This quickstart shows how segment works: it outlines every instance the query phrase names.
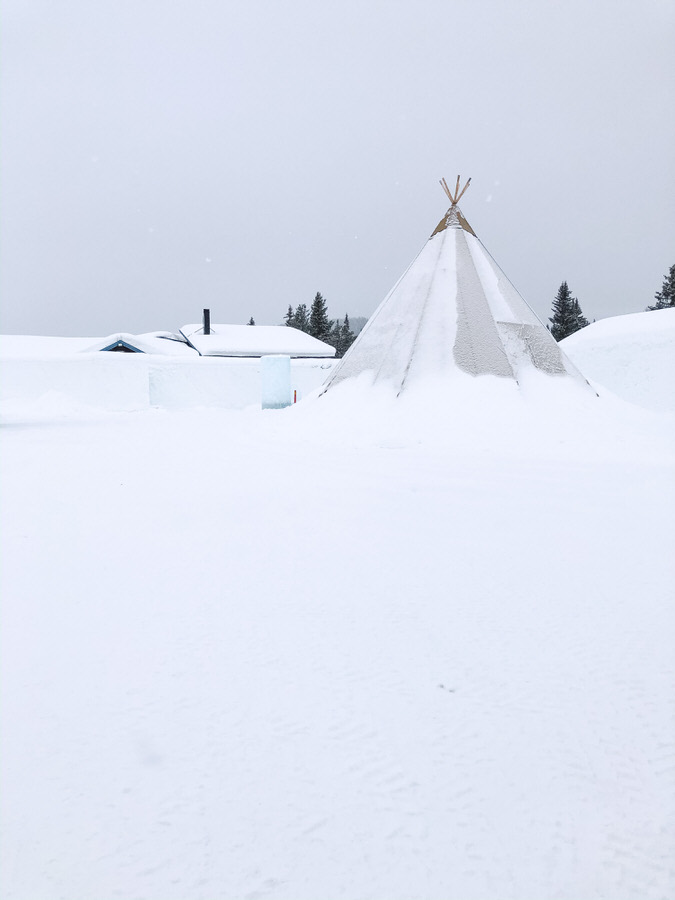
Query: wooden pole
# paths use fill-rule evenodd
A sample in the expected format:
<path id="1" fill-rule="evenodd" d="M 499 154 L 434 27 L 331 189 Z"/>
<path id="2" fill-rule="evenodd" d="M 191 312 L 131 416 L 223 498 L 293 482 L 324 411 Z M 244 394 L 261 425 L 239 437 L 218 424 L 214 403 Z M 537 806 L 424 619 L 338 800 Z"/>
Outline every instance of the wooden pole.
<path id="1" fill-rule="evenodd" d="M 466 184 L 459 195 L 455 201 L 455 205 L 459 201 L 467 189 L 471 181 L 471 178 L 469 178 Z"/>
<path id="2" fill-rule="evenodd" d="M 472 179 L 469 178 L 460 193 L 460 186 L 461 176 L 458 175 L 454 193 L 451 192 L 448 186 L 445 178 L 440 179 L 439 183 L 450 200 L 453 207 L 457 204 L 469 186 Z"/>

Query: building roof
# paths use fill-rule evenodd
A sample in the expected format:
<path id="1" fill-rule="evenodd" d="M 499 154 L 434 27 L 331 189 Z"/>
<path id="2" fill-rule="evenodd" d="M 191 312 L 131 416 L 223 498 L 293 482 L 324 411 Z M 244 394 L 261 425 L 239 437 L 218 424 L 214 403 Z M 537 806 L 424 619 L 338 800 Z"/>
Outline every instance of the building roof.
<path id="1" fill-rule="evenodd" d="M 97 338 L 91 337 L 75 337 L 28 335 L 0 335 L 0 357 L 4 359 L 11 358 L 27 358 L 31 359 L 60 358 L 76 355 L 88 349 Z"/>
<path id="2" fill-rule="evenodd" d="M 194 355 L 195 351 L 182 335 L 177 335 L 171 332 L 161 331 L 136 335 L 125 333 L 116 333 L 97 340 L 83 349 L 83 352 L 110 351 L 122 349 L 132 352 L 178 356 Z"/>
<path id="3" fill-rule="evenodd" d="M 210 334 L 204 336 L 202 324 L 190 324 L 181 328 L 181 333 L 202 356 L 257 357 L 268 355 L 282 354 L 297 358 L 328 358 L 335 356 L 335 348 L 297 329 L 286 326 L 260 326 L 212 324 Z"/>

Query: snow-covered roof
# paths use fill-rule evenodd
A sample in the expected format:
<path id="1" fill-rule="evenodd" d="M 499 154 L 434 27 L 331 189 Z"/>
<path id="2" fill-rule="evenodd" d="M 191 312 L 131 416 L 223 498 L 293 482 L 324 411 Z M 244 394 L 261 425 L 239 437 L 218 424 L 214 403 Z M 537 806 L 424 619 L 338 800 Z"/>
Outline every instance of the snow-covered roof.
<path id="1" fill-rule="evenodd" d="M 88 349 L 97 338 L 91 337 L 74 337 L 31 335 L 0 335 L 0 357 L 4 359 L 23 358 L 36 358 L 40 359 L 66 357 L 75 355 Z"/>
<path id="2" fill-rule="evenodd" d="M 87 352 L 106 351 L 112 351 L 119 347 L 132 352 L 166 355 L 194 355 L 195 352 L 182 335 L 177 335 L 171 332 L 162 331 L 137 335 L 126 333 L 115 333 L 99 339 L 82 350 Z"/>
<path id="3" fill-rule="evenodd" d="M 257 357 L 276 354 L 283 354 L 298 358 L 326 358 L 335 356 L 335 348 L 297 329 L 286 326 L 260 326 L 212 324 L 210 334 L 204 336 L 202 324 L 190 324 L 181 328 L 181 332 L 194 348 L 203 356 Z"/>

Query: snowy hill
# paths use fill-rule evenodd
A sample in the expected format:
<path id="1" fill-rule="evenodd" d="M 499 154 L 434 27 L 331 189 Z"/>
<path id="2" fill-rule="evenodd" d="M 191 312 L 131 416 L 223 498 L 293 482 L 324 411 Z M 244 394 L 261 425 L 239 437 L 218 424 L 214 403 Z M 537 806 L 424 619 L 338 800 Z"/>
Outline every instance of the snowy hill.
<path id="1" fill-rule="evenodd" d="M 560 342 L 564 351 L 588 378 L 626 400 L 644 407 L 665 410 L 675 410 L 675 309 L 666 309 L 603 319 L 590 325 Z"/>
<path id="2" fill-rule="evenodd" d="M 92 408 L 29 403 L 18 390 L 3 421 L 0 478 L 0 734 L 0 896 L 5 900 L 215 900 L 363 900 L 568 900 L 659 900 L 674 896 L 675 790 L 672 509 L 675 505 L 672 418 L 551 378 L 520 387 L 505 379 L 464 376 L 456 395 L 430 385 L 401 397 L 355 380 L 284 411 L 216 409 L 108 411 L 106 390 L 91 388 Z M 113 354 L 113 363 L 86 369 L 92 378 L 141 369 L 136 360 Z M 652 368 L 634 373 L 636 396 L 653 397 Z M 640 347 L 654 342 L 651 312 L 645 322 Z"/>

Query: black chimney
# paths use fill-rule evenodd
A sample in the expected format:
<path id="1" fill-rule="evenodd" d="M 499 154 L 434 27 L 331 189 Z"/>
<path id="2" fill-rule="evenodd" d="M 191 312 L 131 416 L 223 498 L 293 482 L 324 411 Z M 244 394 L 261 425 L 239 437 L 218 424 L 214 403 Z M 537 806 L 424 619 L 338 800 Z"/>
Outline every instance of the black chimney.
<path id="1" fill-rule="evenodd" d="M 203 334 L 208 336 L 211 332 L 210 321 L 210 309 L 203 309 Z"/>

